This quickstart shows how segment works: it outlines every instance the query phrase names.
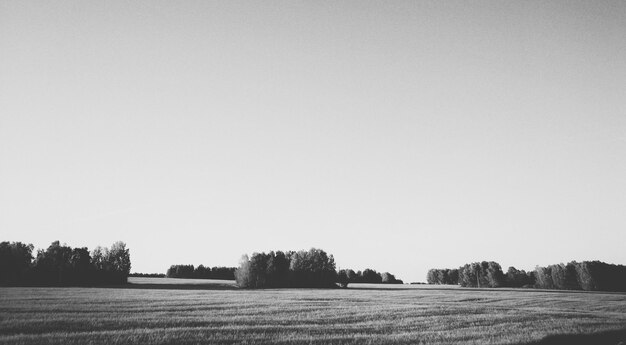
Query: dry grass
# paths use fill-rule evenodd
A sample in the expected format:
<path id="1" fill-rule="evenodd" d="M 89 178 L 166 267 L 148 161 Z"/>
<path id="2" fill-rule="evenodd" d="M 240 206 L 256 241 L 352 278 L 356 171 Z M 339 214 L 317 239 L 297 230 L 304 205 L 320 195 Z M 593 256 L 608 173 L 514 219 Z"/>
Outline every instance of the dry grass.
<path id="1" fill-rule="evenodd" d="M 232 282 L 224 281 L 211 282 L 219 289 L 170 289 L 180 283 L 207 288 L 206 281 L 164 280 L 157 278 L 135 278 L 136 288 L 0 288 L 0 344 L 198 344 L 203 343 L 252 344 L 512 344 L 532 342 L 551 334 L 582 334 L 626 328 L 626 295 L 620 294 L 510 290 L 482 290 L 399 285 L 387 287 L 360 285 L 344 290 L 289 289 L 281 290 L 225 290 L 233 287 Z"/>

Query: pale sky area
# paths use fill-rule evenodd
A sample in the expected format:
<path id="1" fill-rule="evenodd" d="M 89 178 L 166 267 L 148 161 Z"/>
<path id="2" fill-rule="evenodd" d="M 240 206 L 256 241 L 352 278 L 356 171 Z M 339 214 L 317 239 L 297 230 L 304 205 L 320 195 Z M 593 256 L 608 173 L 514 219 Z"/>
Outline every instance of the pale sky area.
<path id="1" fill-rule="evenodd" d="M 321 248 L 334 255 L 339 268 L 387 270 L 406 282 L 424 281 L 428 268 L 457 267 L 469 262 L 491 260 L 522 269 L 574 260 L 598 260 L 626 265 L 626 1 L 281 1 L 0 1 L 0 241 L 22 241 L 45 249 L 53 240 L 91 248 L 123 240 L 131 250 L 132 272 L 164 272 L 172 264 L 236 266 L 241 255 L 259 251 Z"/>

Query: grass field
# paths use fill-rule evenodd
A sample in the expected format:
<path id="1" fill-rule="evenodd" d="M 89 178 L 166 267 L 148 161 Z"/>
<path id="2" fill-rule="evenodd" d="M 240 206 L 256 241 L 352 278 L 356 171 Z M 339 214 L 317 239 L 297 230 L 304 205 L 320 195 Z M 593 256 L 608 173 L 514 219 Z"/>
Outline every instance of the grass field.
<path id="1" fill-rule="evenodd" d="M 533 343 L 553 334 L 595 334 L 608 331 L 620 331 L 581 339 L 590 344 L 618 344 L 626 334 L 626 294 L 618 294 L 516 290 L 484 290 L 401 285 L 381 287 L 374 285 L 355 285 L 348 289 L 325 290 L 303 289 L 263 290 L 237 290 L 231 281 L 200 281 L 156 278 L 133 278 L 131 288 L 0 288 L 0 344 L 197 344 L 201 343 L 274 344 L 512 344 Z M 571 340 L 552 338 L 543 342 L 571 344 Z"/>

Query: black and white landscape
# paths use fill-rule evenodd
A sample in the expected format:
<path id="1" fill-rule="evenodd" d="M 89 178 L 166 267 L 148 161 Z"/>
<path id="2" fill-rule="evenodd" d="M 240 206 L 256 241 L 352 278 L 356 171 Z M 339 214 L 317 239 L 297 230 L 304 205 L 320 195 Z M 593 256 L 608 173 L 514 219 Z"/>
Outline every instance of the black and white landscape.
<path id="1" fill-rule="evenodd" d="M 0 1 L 0 344 L 626 344 L 626 3 L 622 1 L 161 1 Z"/>

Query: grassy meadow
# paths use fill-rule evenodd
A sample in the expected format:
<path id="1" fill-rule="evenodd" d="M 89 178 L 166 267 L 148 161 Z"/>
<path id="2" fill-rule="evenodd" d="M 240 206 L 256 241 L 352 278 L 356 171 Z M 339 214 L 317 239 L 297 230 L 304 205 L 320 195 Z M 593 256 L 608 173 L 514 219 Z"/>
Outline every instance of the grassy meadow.
<path id="1" fill-rule="evenodd" d="M 131 278 L 132 286 L 122 288 L 0 288 L 0 344 L 197 344 L 204 343 L 227 344 L 525 344 L 558 339 L 545 337 L 556 334 L 580 335 L 619 330 L 604 337 L 581 338 L 592 344 L 618 344 L 626 333 L 626 294 L 491 289 L 487 290 L 408 285 L 381 286 L 361 284 L 351 285 L 349 289 L 294 289 L 238 290 L 231 281 L 201 281 L 157 278 Z"/>

